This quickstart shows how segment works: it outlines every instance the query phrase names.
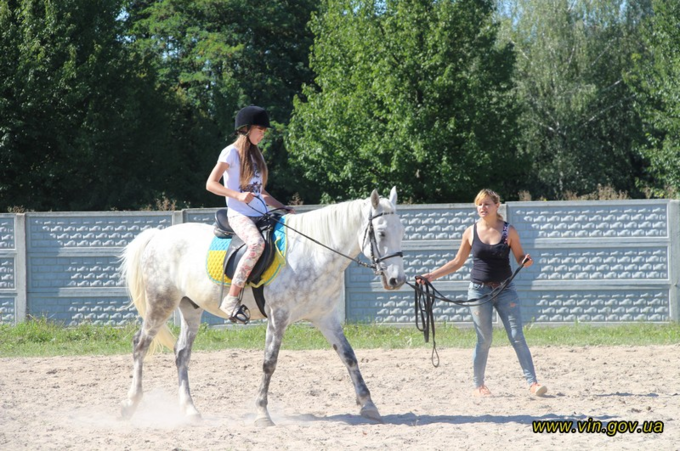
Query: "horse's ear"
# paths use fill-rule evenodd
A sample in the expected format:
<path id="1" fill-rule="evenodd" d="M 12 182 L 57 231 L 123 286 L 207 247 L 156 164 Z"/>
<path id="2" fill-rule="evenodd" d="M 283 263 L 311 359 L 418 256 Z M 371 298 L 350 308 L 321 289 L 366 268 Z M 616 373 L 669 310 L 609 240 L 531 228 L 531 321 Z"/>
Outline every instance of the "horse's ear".
<path id="1" fill-rule="evenodd" d="M 390 202 L 393 206 L 396 212 L 397 204 L 397 191 L 396 186 L 393 186 L 390 193 L 390 196 L 389 200 Z"/>
<path id="2" fill-rule="evenodd" d="M 370 196 L 372 205 L 375 210 L 378 207 L 380 199 L 378 192 L 376 189 L 374 189 Z"/>

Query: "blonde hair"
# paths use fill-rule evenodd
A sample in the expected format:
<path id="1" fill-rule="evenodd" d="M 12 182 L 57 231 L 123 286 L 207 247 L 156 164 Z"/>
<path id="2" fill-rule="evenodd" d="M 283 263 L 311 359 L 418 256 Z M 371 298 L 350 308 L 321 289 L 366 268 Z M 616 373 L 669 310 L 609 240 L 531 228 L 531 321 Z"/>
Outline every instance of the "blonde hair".
<path id="1" fill-rule="evenodd" d="M 478 206 L 481 201 L 488 197 L 496 204 L 500 204 L 501 200 L 499 195 L 494 191 L 490 189 L 485 188 L 480 191 L 475 198 L 474 204 Z M 500 220 L 504 220 L 501 214 L 497 212 L 497 216 Z"/>
<path id="2" fill-rule="evenodd" d="M 239 133 L 235 143 L 236 148 L 239 150 L 240 161 L 239 182 L 241 189 L 245 189 L 255 174 L 256 167 L 261 175 L 263 189 L 266 185 L 268 177 L 268 169 L 263 156 L 259 148 L 251 143 L 247 134 Z"/>

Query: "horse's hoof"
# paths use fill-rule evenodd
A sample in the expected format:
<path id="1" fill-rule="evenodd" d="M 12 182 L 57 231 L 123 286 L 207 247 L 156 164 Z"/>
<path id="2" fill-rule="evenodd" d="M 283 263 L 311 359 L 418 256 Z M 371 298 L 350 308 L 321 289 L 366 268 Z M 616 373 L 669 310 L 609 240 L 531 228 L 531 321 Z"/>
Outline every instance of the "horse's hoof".
<path id="1" fill-rule="evenodd" d="M 258 427 L 262 428 L 275 426 L 275 425 L 271 419 L 271 418 L 267 417 L 263 417 L 255 420 L 255 425 Z"/>
<path id="2" fill-rule="evenodd" d="M 197 424 L 202 423 L 203 419 L 200 413 L 193 413 L 186 416 L 186 417 L 189 422 L 193 424 Z"/>
<path id="3" fill-rule="evenodd" d="M 132 405 L 127 403 L 128 402 L 123 402 L 121 406 L 121 415 L 120 419 L 123 420 L 129 420 L 132 416 L 134 413 L 136 409 L 136 405 Z"/>
<path id="4" fill-rule="evenodd" d="M 375 406 L 366 406 L 361 409 L 360 414 L 363 417 L 381 424 L 385 423 L 378 410 Z"/>

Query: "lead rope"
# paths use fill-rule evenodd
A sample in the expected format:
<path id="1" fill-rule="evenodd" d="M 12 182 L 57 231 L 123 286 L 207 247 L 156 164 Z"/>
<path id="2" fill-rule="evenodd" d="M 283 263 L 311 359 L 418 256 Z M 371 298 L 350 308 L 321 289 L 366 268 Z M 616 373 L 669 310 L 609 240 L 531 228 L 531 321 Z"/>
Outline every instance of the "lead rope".
<path id="1" fill-rule="evenodd" d="M 429 343 L 429 336 L 431 331 L 433 347 L 431 358 L 432 363 L 434 367 L 438 367 L 440 362 L 439 356 L 436 349 L 435 330 L 435 325 L 433 309 L 436 300 L 440 300 L 445 302 L 463 306 L 479 306 L 493 301 L 503 292 L 524 266 L 527 261 L 526 256 L 512 275 L 491 292 L 479 298 L 464 300 L 449 299 L 445 297 L 437 290 L 434 287 L 430 281 L 420 276 L 416 276 L 416 284 L 406 283 L 415 289 L 415 303 L 414 307 L 416 328 L 423 333 L 425 342 Z"/>
<path id="2" fill-rule="evenodd" d="M 426 281 L 424 289 L 420 289 L 415 285 L 415 303 L 414 307 L 416 328 L 420 331 L 424 333 L 424 339 L 427 344 L 429 340 L 430 329 L 432 334 L 432 341 L 433 345 L 432 350 L 431 360 L 434 367 L 438 367 L 440 362 L 439 356 L 436 348 L 435 331 L 435 327 L 433 311 L 434 304 L 436 297 L 433 293 L 436 291 L 430 282 L 417 275 L 416 279 Z"/>

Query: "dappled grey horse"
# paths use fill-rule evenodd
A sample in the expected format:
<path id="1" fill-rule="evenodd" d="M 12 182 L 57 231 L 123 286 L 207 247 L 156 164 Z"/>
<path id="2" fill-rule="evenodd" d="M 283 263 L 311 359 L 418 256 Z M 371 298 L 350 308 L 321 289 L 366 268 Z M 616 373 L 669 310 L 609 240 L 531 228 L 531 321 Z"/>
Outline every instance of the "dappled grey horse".
<path id="1" fill-rule="evenodd" d="M 256 424 L 260 426 L 274 425 L 267 410 L 269 385 L 277 364 L 277 359 L 285 330 L 292 322 L 307 320 L 321 331 L 347 368 L 354 386 L 361 416 L 377 421 L 383 421 L 359 370 L 356 356 L 344 333 L 338 312 L 343 284 L 343 272 L 361 251 L 371 262 L 370 266 L 381 276 L 383 287 L 388 290 L 399 289 L 405 281 L 401 248 L 404 229 L 396 212 L 397 194 L 393 187 L 389 199 L 381 199 L 375 190 L 368 199 L 343 202 L 302 214 L 286 216 L 287 241 L 286 262 L 275 279 L 265 287 L 267 326 L 262 378 L 256 400 Z M 149 350 L 161 345 L 174 350 L 179 380 L 179 403 L 184 414 L 193 419 L 201 418 L 191 398 L 188 376 L 188 368 L 193 343 L 199 328 L 203 311 L 226 318 L 219 308 L 222 290 L 218 283 L 212 281 L 206 272 L 206 257 L 213 236 L 213 228 L 206 224 L 186 223 L 163 229 L 149 229 L 137 236 L 126 248 L 123 255 L 122 273 L 132 300 L 144 322 L 133 340 L 134 369 L 130 390 L 122 408 L 122 417 L 128 418 L 132 416 L 143 396 L 142 381 L 143 360 Z M 176 309 L 180 309 L 181 325 L 179 337 L 176 342 L 166 323 Z M 263 319 L 251 291 L 247 288 L 242 302 L 252 311 L 252 319 Z"/>

